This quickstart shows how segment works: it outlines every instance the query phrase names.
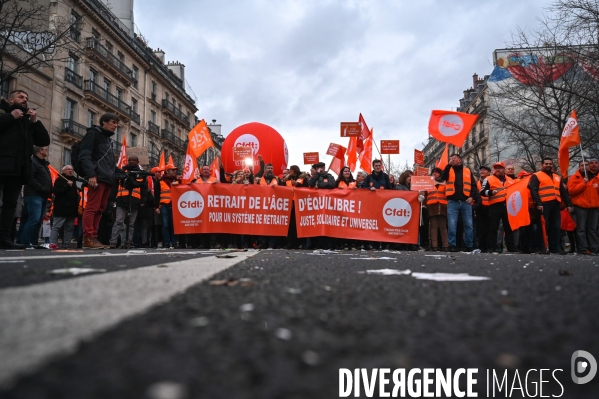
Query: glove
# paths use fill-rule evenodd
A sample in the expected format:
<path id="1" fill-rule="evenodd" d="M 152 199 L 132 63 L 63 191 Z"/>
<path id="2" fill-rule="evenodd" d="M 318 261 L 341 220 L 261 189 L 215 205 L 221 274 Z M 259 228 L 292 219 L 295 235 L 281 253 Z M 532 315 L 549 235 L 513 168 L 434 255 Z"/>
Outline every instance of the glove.
<path id="1" fill-rule="evenodd" d="M 425 198 L 424 195 L 420 195 L 418 196 L 418 200 L 421 204 L 423 202 Z"/>

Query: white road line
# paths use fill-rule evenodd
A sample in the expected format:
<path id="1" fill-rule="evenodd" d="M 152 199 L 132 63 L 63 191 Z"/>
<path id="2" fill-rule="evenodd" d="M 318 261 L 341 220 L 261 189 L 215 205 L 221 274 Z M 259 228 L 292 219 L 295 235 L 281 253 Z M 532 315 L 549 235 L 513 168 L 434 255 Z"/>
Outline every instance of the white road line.
<path id="1" fill-rule="evenodd" d="M 94 337 L 126 318 L 140 314 L 158 303 L 167 301 L 175 295 L 223 270 L 257 253 L 253 252 L 236 253 L 237 258 L 225 259 L 207 257 L 167 263 L 168 267 L 152 266 L 22 287 L 8 288 L 0 291 L 0 386 L 9 386 L 19 374 L 31 372 L 48 361 L 54 356 L 72 352 L 80 341 Z"/>
<path id="2" fill-rule="evenodd" d="M 50 253 L 44 256 L 22 256 L 0 257 L 0 262 L 4 261 L 25 260 L 58 259 L 85 258 L 107 257 L 130 256 L 141 256 L 164 255 L 213 255 L 228 252 L 226 251 L 214 251 L 210 252 L 202 251 L 178 251 L 174 252 L 162 251 L 156 251 L 158 252 L 137 253 L 117 252 L 113 253 L 109 252 L 83 253 L 63 254 L 57 253 L 56 254 Z M 244 253 L 242 252 L 235 252 L 235 254 Z"/>

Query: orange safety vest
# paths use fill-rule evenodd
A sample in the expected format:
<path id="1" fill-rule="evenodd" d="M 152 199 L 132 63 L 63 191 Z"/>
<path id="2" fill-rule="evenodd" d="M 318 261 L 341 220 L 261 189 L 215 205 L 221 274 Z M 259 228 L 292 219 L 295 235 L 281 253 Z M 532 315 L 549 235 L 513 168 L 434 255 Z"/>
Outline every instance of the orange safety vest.
<path id="1" fill-rule="evenodd" d="M 436 190 L 432 190 L 427 192 L 427 205 L 430 205 L 438 203 L 447 205 L 446 189 L 446 185 L 444 184 L 438 184 Z"/>
<path id="2" fill-rule="evenodd" d="M 483 196 L 481 194 L 482 204 L 484 206 L 488 206 L 489 204 L 489 197 Z M 477 186 L 479 194 L 482 190 L 482 184 L 480 180 L 478 181 L 477 182 Z"/>
<path id="3" fill-rule="evenodd" d="M 538 190 L 539 196 L 542 202 L 549 202 L 555 200 L 561 203 L 561 199 L 560 188 L 561 180 L 560 176 L 556 174 L 552 174 L 553 179 L 543 171 L 534 173 L 539 181 L 539 188 Z"/>
<path id="4" fill-rule="evenodd" d="M 494 190 L 505 187 L 506 188 L 515 183 L 511 178 L 506 175 L 505 178 L 505 184 L 502 183 L 500 179 L 495 176 L 491 176 L 487 177 L 487 179 L 491 191 Z M 493 195 L 488 197 L 489 201 L 489 206 L 497 203 L 505 202 L 507 193 L 506 190 L 502 190 Z"/>
<path id="5" fill-rule="evenodd" d="M 171 189 L 165 181 L 161 180 L 160 181 L 160 189 L 161 187 L 160 196 L 160 204 L 171 204 L 172 201 L 171 196 Z"/>
<path id="6" fill-rule="evenodd" d="M 471 197 L 471 173 L 469 168 L 463 166 L 463 192 L 466 197 Z M 446 183 L 446 195 L 451 196 L 455 194 L 455 173 L 452 167 L 449 172 L 449 179 Z"/>
<path id="7" fill-rule="evenodd" d="M 82 207 L 85 208 L 87 203 L 88 189 L 88 187 L 84 187 L 83 190 L 82 203 Z"/>
<path id="8" fill-rule="evenodd" d="M 278 180 L 275 175 L 272 179 L 270 183 L 270 184 L 266 182 L 266 180 L 264 177 L 264 176 L 259 179 L 260 181 L 260 185 L 265 186 L 274 186 L 278 185 Z"/>
<path id="9" fill-rule="evenodd" d="M 127 197 L 129 194 L 129 190 L 124 187 L 123 185 L 119 185 L 118 191 L 116 197 Z M 141 200 L 141 191 L 140 187 L 137 187 L 132 190 L 131 195 L 134 198 L 136 198 Z M 136 179 L 137 183 L 143 181 L 143 179 Z"/>
<path id="10" fill-rule="evenodd" d="M 291 187 L 293 187 L 292 182 L 292 180 L 291 179 L 286 181 L 286 186 Z M 297 178 L 296 181 L 297 184 L 303 184 L 304 179 L 302 178 Z"/>
<path id="11" fill-rule="evenodd" d="M 214 177 L 210 177 L 208 180 L 204 181 L 201 179 L 203 178 L 197 179 L 195 183 L 202 184 L 213 184 L 217 182 L 216 178 Z"/>
<path id="12" fill-rule="evenodd" d="M 348 186 L 344 181 L 340 181 L 338 188 L 352 188 L 356 187 L 356 182 L 350 182 Z"/>

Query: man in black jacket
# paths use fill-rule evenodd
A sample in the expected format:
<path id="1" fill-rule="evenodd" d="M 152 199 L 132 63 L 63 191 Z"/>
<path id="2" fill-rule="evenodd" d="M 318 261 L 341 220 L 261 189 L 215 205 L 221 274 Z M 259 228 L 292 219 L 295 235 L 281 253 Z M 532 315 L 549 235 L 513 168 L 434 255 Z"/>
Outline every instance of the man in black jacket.
<path id="1" fill-rule="evenodd" d="M 116 114 L 107 113 L 102 115 L 99 122 L 101 126 L 92 126 L 87 132 L 80 144 L 79 160 L 85 176 L 88 180 L 88 193 L 87 204 L 83 216 L 83 247 L 90 249 L 102 249 L 106 247 L 98 240 L 98 228 L 103 212 L 106 207 L 112 186 L 116 184 L 116 162 L 111 143 L 111 138 L 119 124 L 120 120 Z"/>
<path id="2" fill-rule="evenodd" d="M 311 166 L 315 171 L 312 175 L 308 182 L 308 187 L 314 188 L 333 189 L 335 188 L 335 178 L 329 173 L 325 169 L 326 166 L 324 162 L 320 162 Z"/>
<path id="3" fill-rule="evenodd" d="M 27 249 L 43 249 L 46 248 L 38 245 L 39 230 L 46 212 L 48 201 L 52 194 L 52 180 L 46 159 L 48 152 L 48 148 L 33 146 L 34 154 L 31 158 L 31 174 L 28 182 L 24 187 L 24 203 L 23 214 L 21 220 L 21 244 L 25 245 Z"/>
<path id="4" fill-rule="evenodd" d="M 377 159 L 372 161 L 373 170 L 371 174 L 365 179 L 364 187 L 369 189 L 373 191 L 380 189 L 393 189 L 388 175 L 382 171 L 382 161 Z"/>
<path id="5" fill-rule="evenodd" d="M 121 248 L 133 248 L 132 242 L 133 238 L 135 221 L 140 207 L 145 205 L 147 198 L 147 180 L 145 176 L 136 177 L 128 174 L 125 179 L 120 180 L 118 185 L 114 186 L 111 193 L 110 198 L 115 198 L 116 206 L 116 214 L 110 241 L 110 248 L 115 250 L 119 236 L 121 236 Z M 130 156 L 128 159 L 128 164 L 123 168 L 125 172 L 138 171 L 143 171 L 139 166 L 139 160 L 137 156 Z M 129 215 L 128 226 L 128 234 L 122 234 L 123 228 L 127 215 Z"/>
<path id="6" fill-rule="evenodd" d="M 16 244 L 9 238 L 19 194 L 23 185 L 29 180 L 31 164 L 30 160 L 33 150 L 33 145 L 42 146 L 48 146 L 50 142 L 49 134 L 41 122 L 37 120 L 36 110 L 28 108 L 28 94 L 21 90 L 16 90 L 10 93 L 8 100 L 0 99 L 0 189 L 2 193 L 2 207 L 0 211 L 0 249 L 23 249 L 23 245 Z"/>
<path id="7" fill-rule="evenodd" d="M 73 236 L 74 222 L 78 215 L 78 208 L 80 200 L 80 195 L 76 183 L 73 166 L 69 165 L 65 165 L 62 170 L 62 174 L 55 181 L 53 190 L 54 194 L 54 204 L 52 230 L 50 237 L 50 243 L 58 247 L 58 238 L 60 230 L 64 225 L 63 244 L 61 248 L 68 249 Z"/>

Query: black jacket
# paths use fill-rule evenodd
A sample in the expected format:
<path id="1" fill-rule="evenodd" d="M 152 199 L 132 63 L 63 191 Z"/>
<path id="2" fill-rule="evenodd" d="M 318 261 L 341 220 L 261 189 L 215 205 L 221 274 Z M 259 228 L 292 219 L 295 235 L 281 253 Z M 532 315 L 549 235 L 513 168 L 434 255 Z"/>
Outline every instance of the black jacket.
<path id="1" fill-rule="evenodd" d="M 131 177 L 122 180 L 118 180 L 116 184 L 112 187 L 109 197 L 109 202 L 116 202 L 117 207 L 126 207 L 130 202 L 133 208 L 137 208 L 142 204 L 146 205 L 148 194 L 148 188 L 147 177 L 143 177 L 138 179 L 134 179 Z M 137 188 L 141 189 L 140 190 L 141 199 L 133 196 L 129 196 L 130 191 Z M 135 170 L 143 170 L 138 166 L 134 168 L 131 166 L 127 165 L 123 167 L 123 172 Z M 128 189 L 127 195 L 121 196 L 117 196 L 118 191 L 122 185 L 127 191 Z"/>
<path id="2" fill-rule="evenodd" d="M 315 187 L 329 189 L 334 189 L 336 184 L 335 179 L 331 174 L 325 171 L 326 172 L 320 173 L 316 172 L 308 181 L 308 187 Z"/>
<path id="3" fill-rule="evenodd" d="M 446 196 L 448 200 L 459 201 L 465 201 L 469 198 L 463 192 L 463 165 L 459 165 L 453 166 L 448 164 L 445 168 L 441 177 L 442 180 L 449 181 L 449 172 L 452 167 L 454 169 L 455 179 L 454 185 L 455 189 L 455 194 Z M 477 182 L 473 173 L 471 173 L 471 184 L 470 197 L 476 202 L 480 202 L 480 197 L 477 186 Z"/>
<path id="4" fill-rule="evenodd" d="M 115 175 L 116 169 L 116 161 L 111 142 L 111 136 L 115 134 L 98 126 L 92 126 L 87 132 L 79 146 L 79 158 L 85 177 L 96 177 L 99 182 L 109 183 L 113 187 L 116 183 L 116 179 Z"/>
<path id="5" fill-rule="evenodd" d="M 392 185 L 391 185 L 389 177 L 386 173 L 382 172 L 378 175 L 373 172 L 372 174 L 368 175 L 366 179 L 365 178 L 364 188 L 368 188 L 373 187 L 379 190 L 382 186 L 385 189 L 393 189 Z"/>
<path id="6" fill-rule="evenodd" d="M 54 216 L 65 217 L 78 217 L 78 209 L 80 198 L 79 192 L 75 183 L 77 179 L 73 176 L 68 176 L 61 174 L 55 181 L 53 190 L 54 194 L 54 210 L 53 212 Z M 68 184 L 68 180 L 73 182 L 72 186 Z"/>
<path id="7" fill-rule="evenodd" d="M 11 111 L 19 107 L 11 107 L 6 100 L 2 99 L 0 101 L 0 176 L 5 177 L 20 177 L 23 184 L 27 182 L 31 174 L 30 170 L 31 164 L 30 159 L 33 153 L 33 144 L 41 147 L 50 145 L 50 138 L 46 129 L 40 121 L 33 123 L 26 117 L 16 119 L 12 116 Z"/>
<path id="8" fill-rule="evenodd" d="M 31 196 L 37 196 L 45 198 L 50 198 L 52 193 L 52 181 L 49 169 L 48 168 L 49 162 L 34 155 L 31 158 L 30 177 L 28 182 L 24 187 L 24 197 Z"/>

